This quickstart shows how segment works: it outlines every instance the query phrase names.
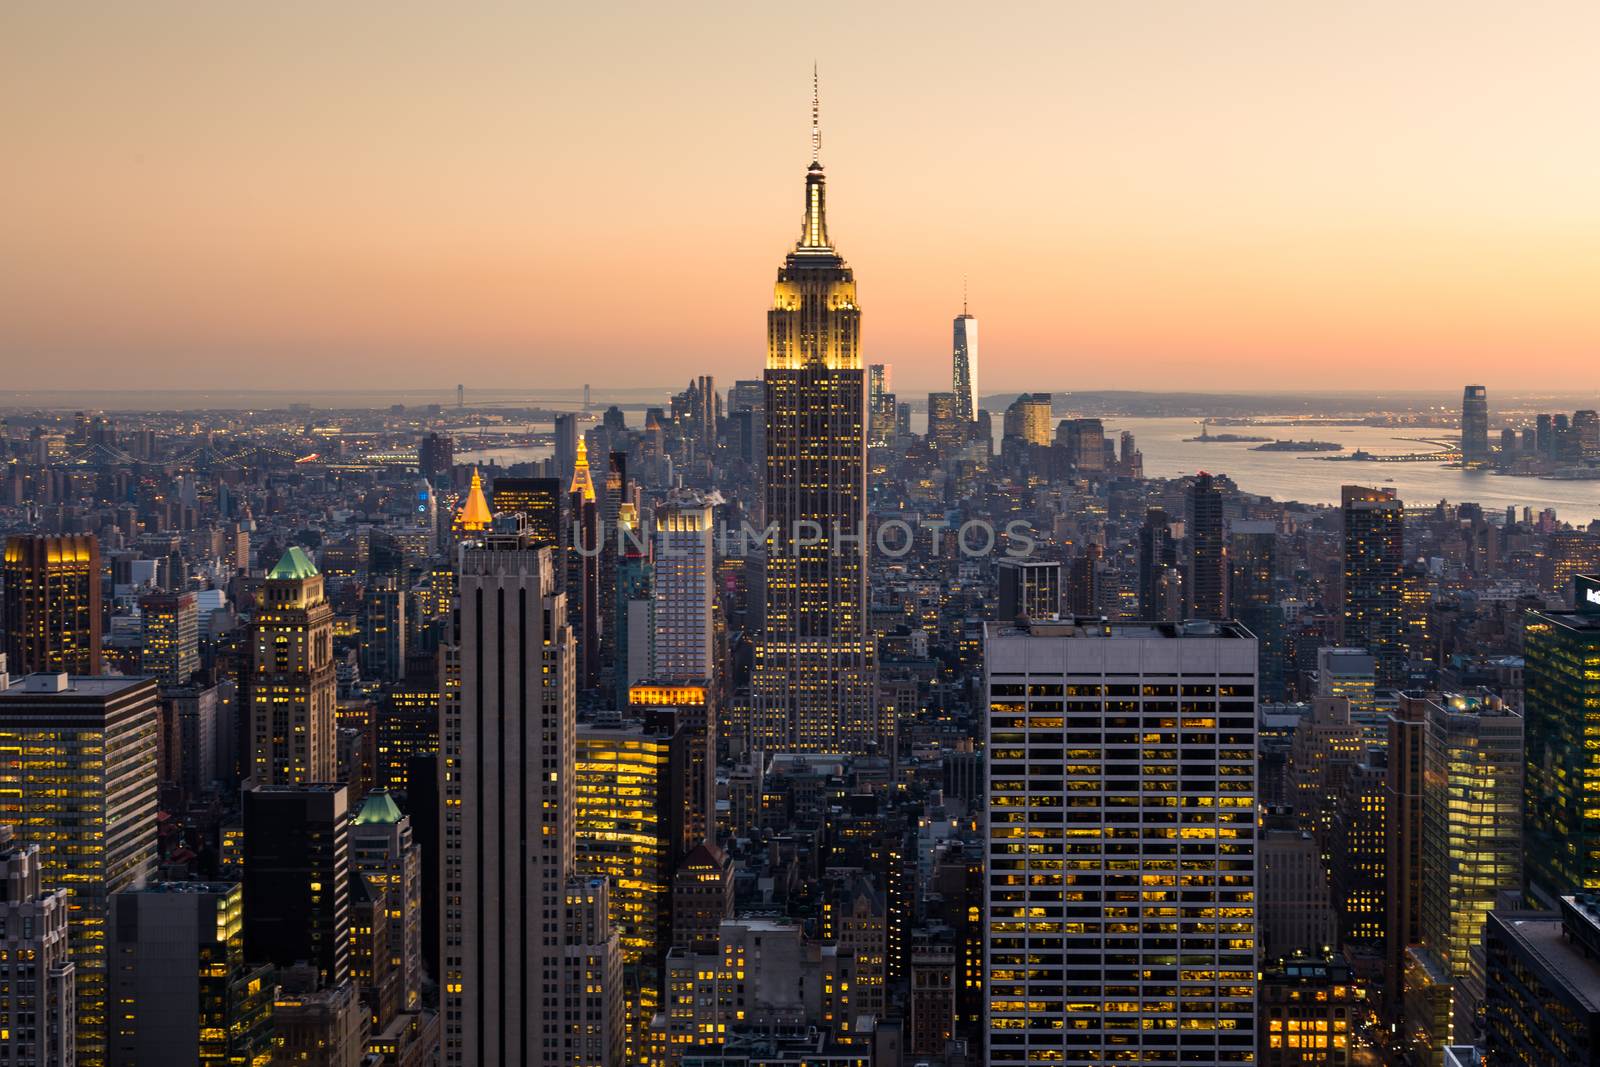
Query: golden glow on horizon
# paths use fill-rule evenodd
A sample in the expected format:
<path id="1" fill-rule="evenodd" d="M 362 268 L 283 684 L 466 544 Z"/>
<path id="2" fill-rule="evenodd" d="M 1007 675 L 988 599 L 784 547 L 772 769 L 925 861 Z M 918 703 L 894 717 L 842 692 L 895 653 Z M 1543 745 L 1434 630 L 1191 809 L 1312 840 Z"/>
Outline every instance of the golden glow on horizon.
<path id="1" fill-rule="evenodd" d="M 830 234 L 861 273 L 872 314 L 864 359 L 896 364 L 902 393 L 938 389 L 948 378 L 948 329 L 967 273 L 985 336 L 985 386 L 993 389 L 1428 386 L 1470 380 L 1505 388 L 1595 387 L 1600 308 L 1590 295 L 1600 256 L 1600 149 L 1581 135 L 1600 84 L 1592 53 L 1600 7 L 1566 0 L 1529 12 L 1480 3 L 1314 9 L 1255 0 L 1162 8 L 1067 5 L 985 13 L 951 4 L 817 14 L 807 35 L 793 35 L 788 11 L 495 8 L 464 20 L 421 8 L 386 9 L 380 32 L 356 9 L 241 9 L 158 0 L 94 11 L 27 2 L 0 11 L 0 119 L 9 134 L 4 231 L 11 269 L 0 296 L 11 388 L 61 387 L 60 366 L 104 387 L 243 386 L 244 367 L 327 387 L 454 386 L 463 365 L 487 385 L 566 387 L 591 379 L 663 386 L 694 373 L 756 378 L 773 253 L 796 242 L 798 184 L 809 157 L 806 67 L 818 57 L 826 83 Z"/>

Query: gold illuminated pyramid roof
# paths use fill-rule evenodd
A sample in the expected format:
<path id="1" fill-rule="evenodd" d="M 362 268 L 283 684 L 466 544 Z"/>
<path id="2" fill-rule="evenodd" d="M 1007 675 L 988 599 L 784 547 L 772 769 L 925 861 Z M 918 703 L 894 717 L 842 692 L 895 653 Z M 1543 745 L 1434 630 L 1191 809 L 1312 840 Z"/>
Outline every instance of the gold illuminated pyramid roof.
<path id="1" fill-rule="evenodd" d="M 569 493 L 581 493 L 584 501 L 591 502 L 597 499 L 589 467 L 586 438 L 580 435 L 578 439 L 573 479 Z"/>
<path id="2" fill-rule="evenodd" d="M 473 472 L 469 491 L 466 498 L 454 519 L 454 527 L 459 531 L 475 532 L 487 529 L 492 522 L 492 515 L 483 492 L 480 474 L 476 468 Z"/>

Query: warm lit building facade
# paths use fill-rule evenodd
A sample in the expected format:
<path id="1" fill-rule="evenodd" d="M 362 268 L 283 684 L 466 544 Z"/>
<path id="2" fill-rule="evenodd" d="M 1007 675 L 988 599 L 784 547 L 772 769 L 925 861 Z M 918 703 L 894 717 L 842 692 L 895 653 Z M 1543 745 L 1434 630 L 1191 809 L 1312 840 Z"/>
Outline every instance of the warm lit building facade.
<path id="1" fill-rule="evenodd" d="M 671 940 L 673 870 L 690 846 L 687 823 L 689 778 L 687 734 L 675 728 L 660 730 L 644 726 L 605 728 L 585 725 L 578 727 L 575 778 L 576 873 L 582 876 L 607 880 L 611 926 L 619 935 L 622 948 L 631 1063 L 645 1040 L 651 1019 L 661 1007 L 661 979 L 664 957 Z"/>
<path id="2" fill-rule="evenodd" d="M 1053 1062 L 1074 1067 L 1120 1060 L 1156 1064 L 1252 1062 L 1255 1054 L 1256 895 L 1255 816 L 1256 646 L 1253 638 L 1235 624 L 1119 625 L 1083 619 L 1018 627 L 992 623 L 987 631 L 989 880 L 985 901 L 988 1064 Z"/>
<path id="3" fill-rule="evenodd" d="M 1472 948 L 1481 942 L 1483 925 L 1501 894 L 1522 889 L 1522 826 L 1524 743 L 1522 716 L 1498 703 L 1445 693 L 1430 699 L 1424 735 L 1421 915 L 1422 937 L 1457 982 L 1470 974 Z"/>
<path id="4" fill-rule="evenodd" d="M 864 750 L 877 742 L 868 604 L 866 517 L 867 386 L 860 348 L 860 318 L 853 273 L 831 243 L 826 229 L 824 172 L 815 149 L 806 176 L 803 234 L 778 272 L 773 308 L 768 312 L 765 382 L 765 473 L 766 571 L 765 630 L 756 648 L 754 674 L 758 744 L 764 747 L 817 751 Z M 821 142 L 813 123 L 814 149 Z"/>
<path id="5" fill-rule="evenodd" d="M 1362 991 L 1348 967 L 1341 963 L 1314 961 L 1296 961 L 1266 970 L 1261 975 L 1259 991 L 1259 1067 L 1347 1067 L 1351 1062 L 1352 1038 L 1361 1019 Z"/>
<path id="6" fill-rule="evenodd" d="M 18 535 L 8 538 L 0 571 L 4 592 L 4 648 L 12 674 L 50 671 L 81 675 L 100 674 L 102 640 L 101 563 L 98 539 L 90 534 L 61 536 Z"/>
<path id="7" fill-rule="evenodd" d="M 333 610 L 324 593 L 324 579 L 305 551 L 295 545 L 287 551 L 262 584 L 250 630 L 251 665 L 247 681 L 251 747 L 250 776 L 255 785 L 299 785 L 336 780 L 337 752 L 336 723 L 337 685 L 333 653 Z"/>
<path id="8" fill-rule="evenodd" d="M 0 762 L 8 780 L 0 791 L 0 823 L 15 826 L 17 844 L 39 846 L 40 884 L 46 892 L 64 888 L 70 894 L 69 935 L 76 985 L 76 1062 L 82 1067 L 100 1067 L 107 1063 L 107 921 L 112 895 L 147 881 L 155 871 L 158 798 L 156 761 L 158 697 L 156 680 L 109 676 L 84 677 L 34 674 L 0 691 Z"/>
<path id="9" fill-rule="evenodd" d="M 140 668 L 143 673 L 156 676 L 165 687 L 185 685 L 199 667 L 197 598 L 193 592 L 180 593 L 147 595 L 140 600 L 142 635 Z"/>

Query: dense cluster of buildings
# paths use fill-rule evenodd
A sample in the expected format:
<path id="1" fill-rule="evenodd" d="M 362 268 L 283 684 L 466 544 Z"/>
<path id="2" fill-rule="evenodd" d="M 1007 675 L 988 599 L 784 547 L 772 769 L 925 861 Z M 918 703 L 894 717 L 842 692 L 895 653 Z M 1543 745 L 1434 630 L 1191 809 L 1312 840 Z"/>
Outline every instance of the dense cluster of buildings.
<path id="1" fill-rule="evenodd" d="M 1347 486 L 1337 506 L 1281 502 L 1243 492 L 1223 473 L 1148 479 L 1133 435 L 1036 392 L 984 406 L 977 319 L 965 306 L 953 322 L 951 387 L 914 406 L 864 353 L 855 278 L 827 231 L 824 169 L 815 152 L 805 175 L 801 235 L 776 273 L 765 374 L 724 387 L 702 375 L 662 406 L 552 412 L 447 408 L 8 415 L 0 445 L 0 619 L 0 1066 L 196 1064 L 932 1067 L 1138 1064 L 1592 1064 L 1600 1023 L 1600 531 L 1541 514 L 1403 501 L 1385 487 Z M 1468 386 L 1462 416 L 1464 464 L 1581 460 L 1594 445 L 1592 411 L 1546 420 L 1491 449 L 1485 391 Z M 505 462 L 466 462 L 459 444 L 494 425 L 542 446 Z"/>

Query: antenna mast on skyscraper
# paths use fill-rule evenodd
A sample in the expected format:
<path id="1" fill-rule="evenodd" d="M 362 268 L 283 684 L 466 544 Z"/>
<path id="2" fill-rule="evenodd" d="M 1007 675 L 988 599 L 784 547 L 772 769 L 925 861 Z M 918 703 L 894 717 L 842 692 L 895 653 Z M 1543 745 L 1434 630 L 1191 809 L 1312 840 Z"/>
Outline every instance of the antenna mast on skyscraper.
<path id="1" fill-rule="evenodd" d="M 819 82 L 817 65 L 814 60 L 813 69 L 813 80 L 812 131 L 811 135 L 813 152 L 812 164 L 820 164 L 820 152 L 819 95 Z"/>

